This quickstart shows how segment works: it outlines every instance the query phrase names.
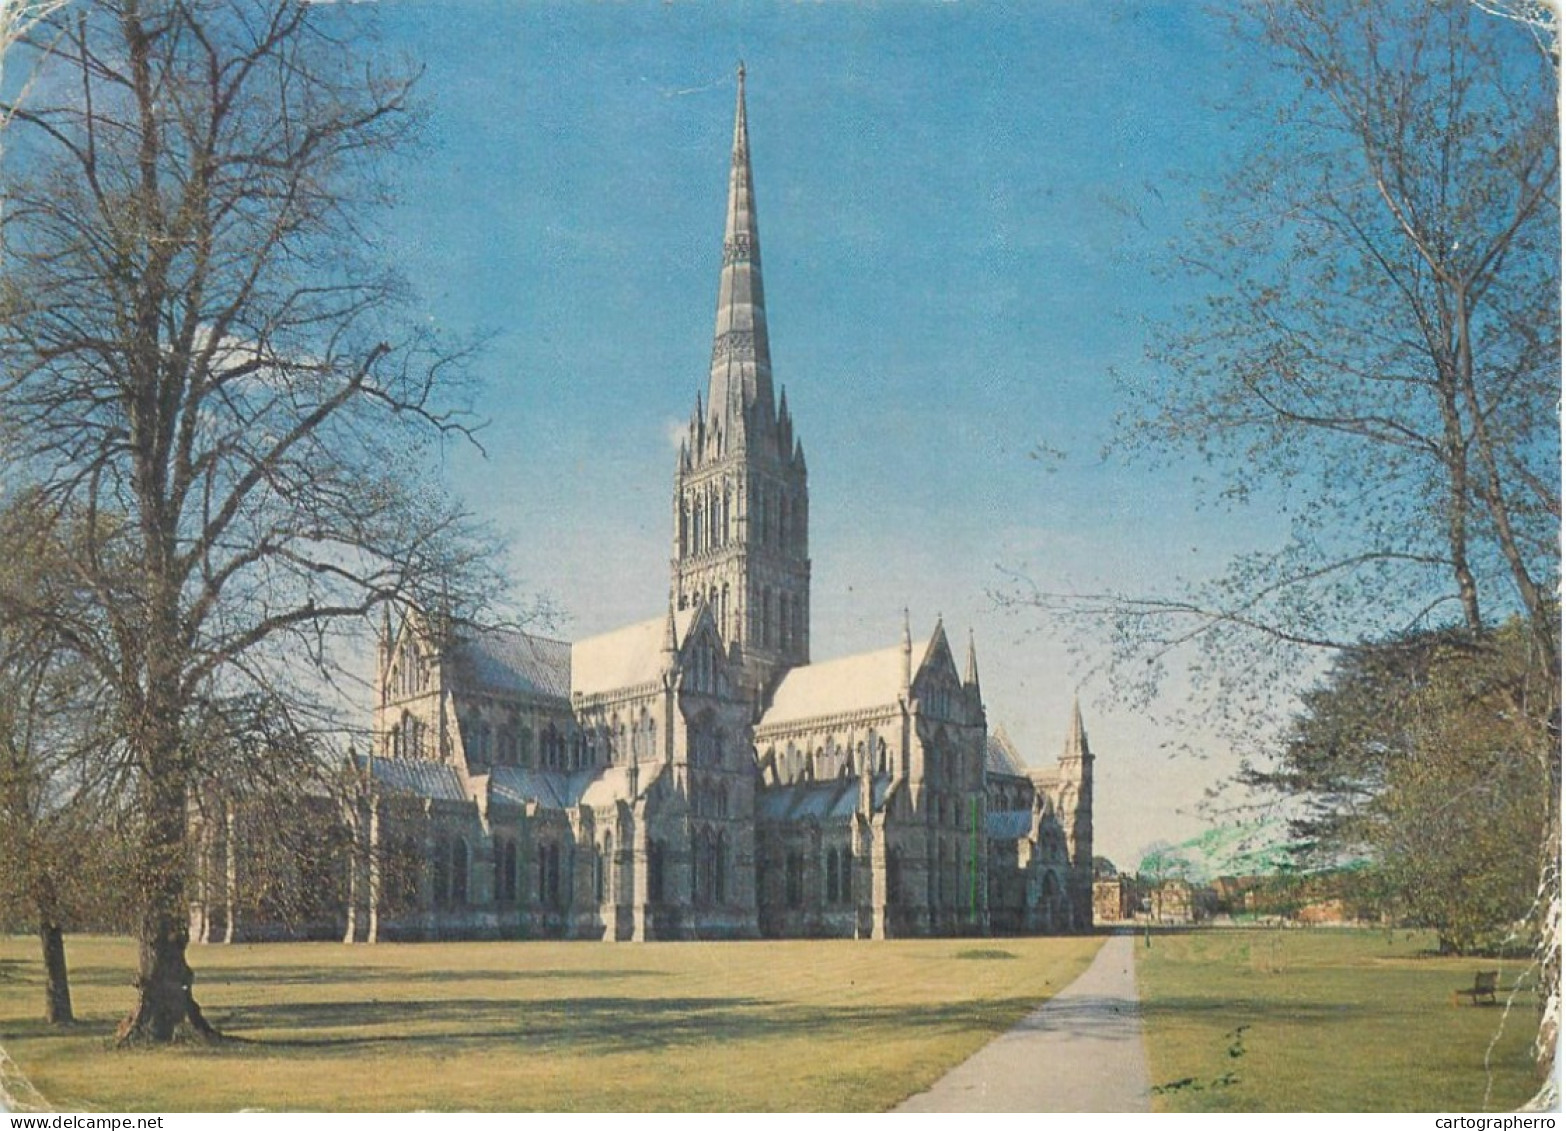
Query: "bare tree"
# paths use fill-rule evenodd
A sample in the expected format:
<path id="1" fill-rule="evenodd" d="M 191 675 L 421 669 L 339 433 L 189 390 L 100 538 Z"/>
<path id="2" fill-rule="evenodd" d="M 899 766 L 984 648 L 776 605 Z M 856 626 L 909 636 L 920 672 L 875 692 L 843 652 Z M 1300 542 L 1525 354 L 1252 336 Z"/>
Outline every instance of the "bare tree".
<path id="1" fill-rule="evenodd" d="M 112 926 L 115 900 L 104 893 L 112 888 L 125 830 L 124 813 L 118 803 L 126 768 L 114 738 L 112 707 L 104 686 L 91 669 L 49 633 L 47 623 L 10 619 L 0 614 L 0 860 L 0 908 L 32 922 L 39 936 L 45 973 L 45 1019 L 53 1024 L 73 1021 L 64 935 L 70 925 Z M 0 591 L 33 593 L 51 588 L 51 601 L 70 602 L 68 587 L 60 585 L 59 548 L 0 511 L 0 542 L 8 551 L 0 565 Z"/>
<path id="2" fill-rule="evenodd" d="M 1214 714 L 1253 734 L 1284 721 L 1302 672 L 1347 647 L 1453 627 L 1477 650 L 1499 622 L 1517 613 L 1533 650 L 1528 715 L 1534 740 L 1510 747 L 1538 760 L 1535 781 L 1559 780 L 1559 463 L 1560 254 L 1557 77 L 1553 43 L 1539 50 L 1532 33 L 1550 33 L 1554 17 L 1533 4 L 1354 0 L 1261 0 L 1236 12 L 1235 33 L 1266 79 L 1239 111 L 1250 149 L 1207 198 L 1208 209 L 1180 247 L 1170 281 L 1192 297 L 1177 320 L 1156 333 L 1148 365 L 1135 374 L 1137 407 L 1124 423 L 1125 445 L 1143 453 L 1199 454 L 1218 472 L 1226 499 L 1285 513 L 1292 529 L 1286 545 L 1236 558 L 1216 580 L 1151 594 L 1056 595 L 1024 587 L 1020 601 L 1080 616 L 1113 633 L 1121 674 L 1145 692 L 1157 686 L 1170 660 L 1194 661 L 1198 691 L 1211 692 Z M 1541 853 L 1544 905 L 1558 897 L 1559 811 L 1553 804 Z M 1558 962 L 1546 962 L 1552 988 L 1558 984 Z"/>
<path id="3" fill-rule="evenodd" d="M 5 291 L 0 309 L 0 468 L 37 485 L 32 505 L 44 519 L 75 515 L 90 535 L 68 565 L 90 601 L 90 616 L 15 597 L 7 613 L 45 622 L 109 687 L 135 777 L 138 1000 L 121 1029 L 125 1040 L 169 1040 L 182 1024 L 207 1032 L 192 989 L 186 899 L 189 816 L 195 788 L 220 768 L 217 747 L 191 740 L 201 704 L 253 694 L 308 715 L 341 645 L 385 602 L 467 607 L 489 589 L 489 545 L 426 476 L 431 446 L 471 434 L 460 400 L 461 358 L 410 325 L 404 281 L 376 260 L 375 217 L 391 200 L 388 166 L 417 136 L 411 75 L 364 57 L 355 26 L 371 6 L 319 5 L 292 0 L 98 0 L 41 22 L 29 42 L 42 56 L 35 96 L 12 114 Z"/>
<path id="4" fill-rule="evenodd" d="M 1454 2 L 1393 7 L 1363 0 L 1252 5 L 1240 30 L 1296 80 L 1295 97 L 1252 125 L 1261 141 L 1212 199 L 1213 211 L 1181 253 L 1180 278 L 1202 298 L 1159 340 L 1148 372 L 1154 410 L 1130 422 L 1134 442 L 1203 453 L 1228 470 L 1227 490 L 1237 497 L 1272 487 L 1266 503 L 1289 508 L 1296 534 L 1284 553 L 1245 560 L 1208 592 L 1140 607 L 1143 623 L 1206 631 L 1229 625 L 1310 645 L 1352 645 L 1373 632 L 1442 622 L 1448 607 L 1475 633 L 1518 605 L 1525 610 L 1547 668 L 1559 650 L 1549 601 L 1560 511 L 1557 426 L 1559 319 L 1558 143 L 1553 70 L 1513 27 Z"/>
<path id="5" fill-rule="evenodd" d="M 37 25 L 64 7 L 70 0 L 4 0 L 0 5 L 0 80 L 4 80 L 6 59 L 12 48 L 25 39 Z M 10 123 L 11 114 L 0 115 L 0 158 L 4 153 L 4 130 Z M 0 196 L 0 206 L 3 206 L 3 196 Z M 0 254 L 4 245 L 0 244 Z"/>

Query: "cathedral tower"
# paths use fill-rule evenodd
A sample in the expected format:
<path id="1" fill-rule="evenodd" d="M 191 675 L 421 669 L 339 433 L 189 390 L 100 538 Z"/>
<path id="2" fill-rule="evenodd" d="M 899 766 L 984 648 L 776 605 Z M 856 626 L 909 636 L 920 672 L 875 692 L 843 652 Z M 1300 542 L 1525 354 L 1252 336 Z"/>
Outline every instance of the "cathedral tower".
<path id="1" fill-rule="evenodd" d="M 712 607 L 726 643 L 737 650 L 749 688 L 766 695 L 781 672 L 809 661 L 809 585 L 807 473 L 802 447 L 794 436 L 786 395 L 775 401 L 762 283 L 760 247 L 751 175 L 743 69 L 739 69 L 723 257 L 707 398 L 698 400 L 679 453 L 674 490 L 673 595 L 681 609 L 705 599 Z"/>

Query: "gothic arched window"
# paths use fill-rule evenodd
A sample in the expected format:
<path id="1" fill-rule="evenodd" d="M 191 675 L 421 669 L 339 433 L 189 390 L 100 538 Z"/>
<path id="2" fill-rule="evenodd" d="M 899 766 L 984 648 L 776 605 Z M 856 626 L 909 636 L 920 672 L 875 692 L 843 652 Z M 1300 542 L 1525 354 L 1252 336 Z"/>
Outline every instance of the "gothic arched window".
<path id="1" fill-rule="evenodd" d="M 450 868 L 451 846 L 446 836 L 438 836 L 434 842 L 433 901 L 437 907 L 444 906 L 451 900 L 451 873 Z"/>
<path id="2" fill-rule="evenodd" d="M 650 902 L 659 903 L 664 902 L 665 892 L 664 849 L 661 842 L 654 840 L 649 843 L 647 864 L 648 876 L 648 898 Z"/>
<path id="3" fill-rule="evenodd" d="M 540 850 L 540 902 L 549 907 L 559 907 L 561 894 L 561 875 L 560 846 L 556 843 L 551 843 Z"/>
<path id="4" fill-rule="evenodd" d="M 796 851 L 788 851 L 785 861 L 785 897 L 787 905 L 792 908 L 802 907 L 804 900 L 804 860 L 803 853 Z"/>
<path id="5" fill-rule="evenodd" d="M 496 842 L 495 851 L 495 901 L 501 903 L 515 903 L 517 892 L 517 847 L 515 842 L 509 839 L 501 839 Z"/>
<path id="6" fill-rule="evenodd" d="M 466 841 L 459 837 L 453 840 L 451 852 L 451 903 L 458 906 L 466 904 L 468 897 L 468 876 L 469 856 Z"/>

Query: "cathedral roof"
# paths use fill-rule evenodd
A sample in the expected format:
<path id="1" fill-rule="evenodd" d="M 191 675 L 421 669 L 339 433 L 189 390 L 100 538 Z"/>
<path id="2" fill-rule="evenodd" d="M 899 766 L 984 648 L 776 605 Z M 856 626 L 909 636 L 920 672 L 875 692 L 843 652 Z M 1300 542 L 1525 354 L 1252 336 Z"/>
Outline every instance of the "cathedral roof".
<path id="1" fill-rule="evenodd" d="M 469 800 L 457 771 L 452 767 L 443 763 L 428 760 L 380 757 L 370 758 L 359 754 L 357 760 L 361 768 L 368 768 L 376 784 L 382 788 L 391 792 L 427 799 L 462 802 Z"/>
<path id="2" fill-rule="evenodd" d="M 1028 838 L 1031 832 L 1033 815 L 1030 809 L 1010 810 L 990 811 L 986 813 L 986 836 L 992 840 L 1015 840 Z"/>
<path id="3" fill-rule="evenodd" d="M 763 788 L 757 792 L 757 812 L 761 819 L 774 821 L 811 819 L 821 820 L 848 818 L 856 811 L 859 800 L 860 781 L 855 776 L 821 782 L 798 782 L 788 785 Z M 890 784 L 890 778 L 883 775 L 875 778 L 872 784 L 872 806 L 878 810 L 882 807 Z"/>
<path id="4" fill-rule="evenodd" d="M 495 766 L 490 769 L 490 789 L 493 797 L 516 804 L 535 802 L 548 809 L 566 809 L 581 805 L 604 808 L 618 801 L 632 799 L 628 767 L 622 766 L 598 767 L 572 772 L 534 769 L 515 766 Z M 644 770 L 641 781 L 644 787 L 655 775 Z"/>
<path id="5" fill-rule="evenodd" d="M 587 770 L 570 773 L 513 766 L 495 766 L 490 769 L 490 790 L 493 797 L 516 804 L 536 802 L 547 808 L 564 809 L 576 805 L 591 783 L 595 771 Z"/>
<path id="6" fill-rule="evenodd" d="M 512 630 L 480 629 L 467 632 L 449 651 L 451 676 L 455 690 L 567 698 L 570 689 L 572 650 L 571 644 Z"/>
<path id="7" fill-rule="evenodd" d="M 573 694 L 592 695 L 643 685 L 657 680 L 662 674 L 666 660 L 665 646 L 669 617 L 665 615 L 580 641 L 570 647 L 570 688 Z M 683 645 L 696 615 L 695 610 L 687 609 L 674 613 L 676 646 Z"/>
<path id="8" fill-rule="evenodd" d="M 762 718 L 757 728 L 769 728 L 808 719 L 837 715 L 896 704 L 903 689 L 904 651 L 900 645 L 890 648 L 794 668 L 786 674 L 776 690 L 770 707 Z"/>
<path id="9" fill-rule="evenodd" d="M 1026 777 L 1030 771 L 1002 727 L 997 729 L 987 735 L 985 757 L 986 773 L 993 774 Z"/>

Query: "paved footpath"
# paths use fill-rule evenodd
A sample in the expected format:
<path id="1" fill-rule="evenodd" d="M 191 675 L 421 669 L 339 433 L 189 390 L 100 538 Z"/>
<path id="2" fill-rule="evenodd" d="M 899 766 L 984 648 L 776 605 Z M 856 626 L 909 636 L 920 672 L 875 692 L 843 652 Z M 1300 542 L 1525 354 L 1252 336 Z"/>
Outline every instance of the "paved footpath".
<path id="1" fill-rule="evenodd" d="M 913 1096 L 895 1110 L 899 1112 L 1145 1112 L 1150 1110 L 1150 1088 L 1134 972 L 1135 935 L 1121 934 L 1109 938 L 1089 968 L 1075 981 L 1007 1032 L 936 1082 L 930 1090 Z"/>

